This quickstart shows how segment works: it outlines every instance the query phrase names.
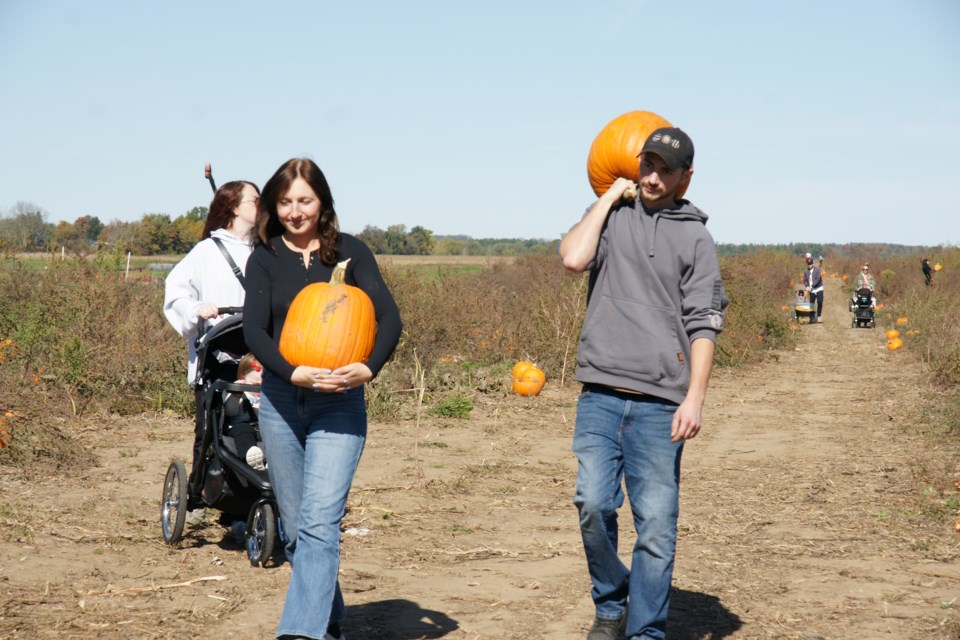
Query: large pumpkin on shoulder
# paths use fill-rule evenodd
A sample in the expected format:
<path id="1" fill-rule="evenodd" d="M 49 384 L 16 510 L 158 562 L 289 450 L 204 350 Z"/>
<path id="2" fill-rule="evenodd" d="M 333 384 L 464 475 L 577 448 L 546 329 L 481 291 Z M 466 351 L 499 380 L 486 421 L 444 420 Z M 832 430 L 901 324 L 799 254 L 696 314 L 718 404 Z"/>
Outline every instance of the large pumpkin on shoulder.
<path id="1" fill-rule="evenodd" d="M 373 347 L 376 333 L 375 311 L 371 300 L 360 288 L 345 284 L 344 279 L 349 259 L 336 265 L 329 283 L 318 283 L 310 284 L 299 292 L 289 307 L 279 343 L 279 351 L 289 363 L 295 366 L 308 366 L 333 370 L 348 364 L 366 361 Z"/>
<path id="2" fill-rule="evenodd" d="M 651 133 L 657 129 L 672 126 L 670 122 L 658 115 L 648 111 L 632 111 L 621 115 L 608 123 L 595 138 L 589 151 L 587 162 L 588 179 L 596 195 L 601 197 L 618 178 L 623 177 L 635 182 L 639 181 L 639 155 L 644 143 Z M 678 190 L 676 197 L 680 198 L 686 190 L 686 185 Z"/>

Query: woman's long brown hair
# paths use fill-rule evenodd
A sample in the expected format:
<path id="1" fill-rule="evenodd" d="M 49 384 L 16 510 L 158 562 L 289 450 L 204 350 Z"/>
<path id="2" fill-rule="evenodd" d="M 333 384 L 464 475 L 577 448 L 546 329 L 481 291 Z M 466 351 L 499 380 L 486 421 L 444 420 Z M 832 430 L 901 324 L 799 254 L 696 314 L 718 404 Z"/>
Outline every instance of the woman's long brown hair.
<path id="1" fill-rule="evenodd" d="M 286 195 L 294 181 L 298 178 L 304 179 L 319 198 L 321 207 L 317 228 L 317 236 L 320 241 L 319 258 L 324 265 L 332 266 L 337 262 L 340 233 L 332 194 L 328 183 L 322 171 L 312 160 L 305 158 L 294 158 L 284 163 L 265 184 L 261 196 L 257 214 L 255 243 L 265 245 L 272 250 L 269 239 L 283 234 L 285 230 L 278 217 L 277 203 Z"/>

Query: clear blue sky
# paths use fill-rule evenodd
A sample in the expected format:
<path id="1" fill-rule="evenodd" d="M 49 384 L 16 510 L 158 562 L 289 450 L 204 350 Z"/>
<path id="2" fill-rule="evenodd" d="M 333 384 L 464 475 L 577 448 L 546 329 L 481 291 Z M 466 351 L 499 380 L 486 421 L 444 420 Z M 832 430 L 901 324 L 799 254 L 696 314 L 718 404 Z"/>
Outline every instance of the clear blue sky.
<path id="1" fill-rule="evenodd" d="M 172 218 L 211 200 L 202 165 L 210 160 L 218 183 L 243 178 L 262 185 L 283 161 L 302 154 L 313 158 L 328 175 L 344 231 L 398 224 L 478 237 L 560 238 L 593 199 L 584 168 L 590 143 L 606 122 L 628 110 L 653 110 L 689 132 L 697 147 L 693 182 L 687 196 L 711 216 L 708 227 L 720 243 L 889 242 L 960 245 L 960 3 L 953 0 L 862 0 L 645 2 L 639 0 L 290 2 L 1 0 L 0 13 L 0 213 L 25 200 L 45 208 L 51 223 L 93 214 L 103 221 L 140 219 L 144 213 L 168 213 Z"/>

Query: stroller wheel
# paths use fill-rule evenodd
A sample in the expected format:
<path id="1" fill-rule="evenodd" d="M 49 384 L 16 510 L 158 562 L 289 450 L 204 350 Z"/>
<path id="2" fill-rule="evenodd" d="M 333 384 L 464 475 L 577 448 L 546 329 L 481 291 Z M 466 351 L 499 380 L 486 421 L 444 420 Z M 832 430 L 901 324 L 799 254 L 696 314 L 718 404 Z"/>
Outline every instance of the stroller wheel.
<path id="1" fill-rule="evenodd" d="M 263 501 L 258 503 L 252 508 L 247 520 L 246 549 L 251 565 L 261 567 L 271 558 L 276 539 L 277 523 L 274 506 L 269 502 Z"/>
<path id="2" fill-rule="evenodd" d="M 187 511 L 188 490 L 187 485 L 187 475 L 184 463 L 179 460 L 173 460 L 168 468 L 164 482 L 161 509 L 161 523 L 164 540 L 167 544 L 174 544 L 181 539 L 185 522 Z"/>

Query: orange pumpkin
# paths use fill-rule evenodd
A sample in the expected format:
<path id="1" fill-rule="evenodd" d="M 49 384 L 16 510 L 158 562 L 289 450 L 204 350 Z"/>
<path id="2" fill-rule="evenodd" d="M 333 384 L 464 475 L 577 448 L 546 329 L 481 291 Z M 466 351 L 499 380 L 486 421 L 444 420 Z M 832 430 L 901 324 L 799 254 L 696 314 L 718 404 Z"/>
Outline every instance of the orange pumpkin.
<path id="1" fill-rule="evenodd" d="M 345 272 L 349 259 L 336 265 L 329 283 L 313 283 L 301 290 L 290 305 L 279 343 L 279 351 L 289 363 L 295 366 L 303 365 L 334 370 L 342 366 L 357 362 L 365 362 L 373 348 L 376 331 L 375 311 L 371 300 L 360 288 L 344 284 Z"/>
<path id="2" fill-rule="evenodd" d="M 893 351 L 900 349 L 903 345 L 902 341 L 898 336 L 887 343 L 887 349 Z"/>
<path id="3" fill-rule="evenodd" d="M 649 135 L 658 128 L 672 126 L 670 122 L 658 115 L 648 111 L 632 111 L 621 115 L 608 123 L 595 138 L 589 151 L 587 162 L 587 172 L 590 183 L 596 195 L 600 196 L 605 193 L 617 178 L 624 177 L 636 183 L 639 179 L 639 163 L 638 156 L 643 145 Z M 686 189 L 686 185 L 678 190 L 676 197 L 682 197 Z"/>
<path id="4" fill-rule="evenodd" d="M 908 324 L 909 320 L 909 318 L 904 316 L 905 317 L 899 317 L 895 320 L 895 324 L 899 326 L 902 326 Z"/>
<path id="5" fill-rule="evenodd" d="M 891 329 L 887 330 L 885 335 L 888 340 L 892 340 L 899 337 L 899 333 L 900 332 L 895 329 Z"/>
<path id="6" fill-rule="evenodd" d="M 535 367 L 534 363 L 529 361 L 518 361 L 514 366 L 512 370 L 512 375 L 514 379 L 518 378 L 522 375 L 524 371 L 532 367 Z"/>
<path id="7" fill-rule="evenodd" d="M 545 384 L 546 378 L 545 373 L 535 366 L 532 365 L 522 370 L 520 376 L 515 376 L 513 381 L 512 388 L 515 393 L 522 396 L 535 396 L 540 393 Z"/>

